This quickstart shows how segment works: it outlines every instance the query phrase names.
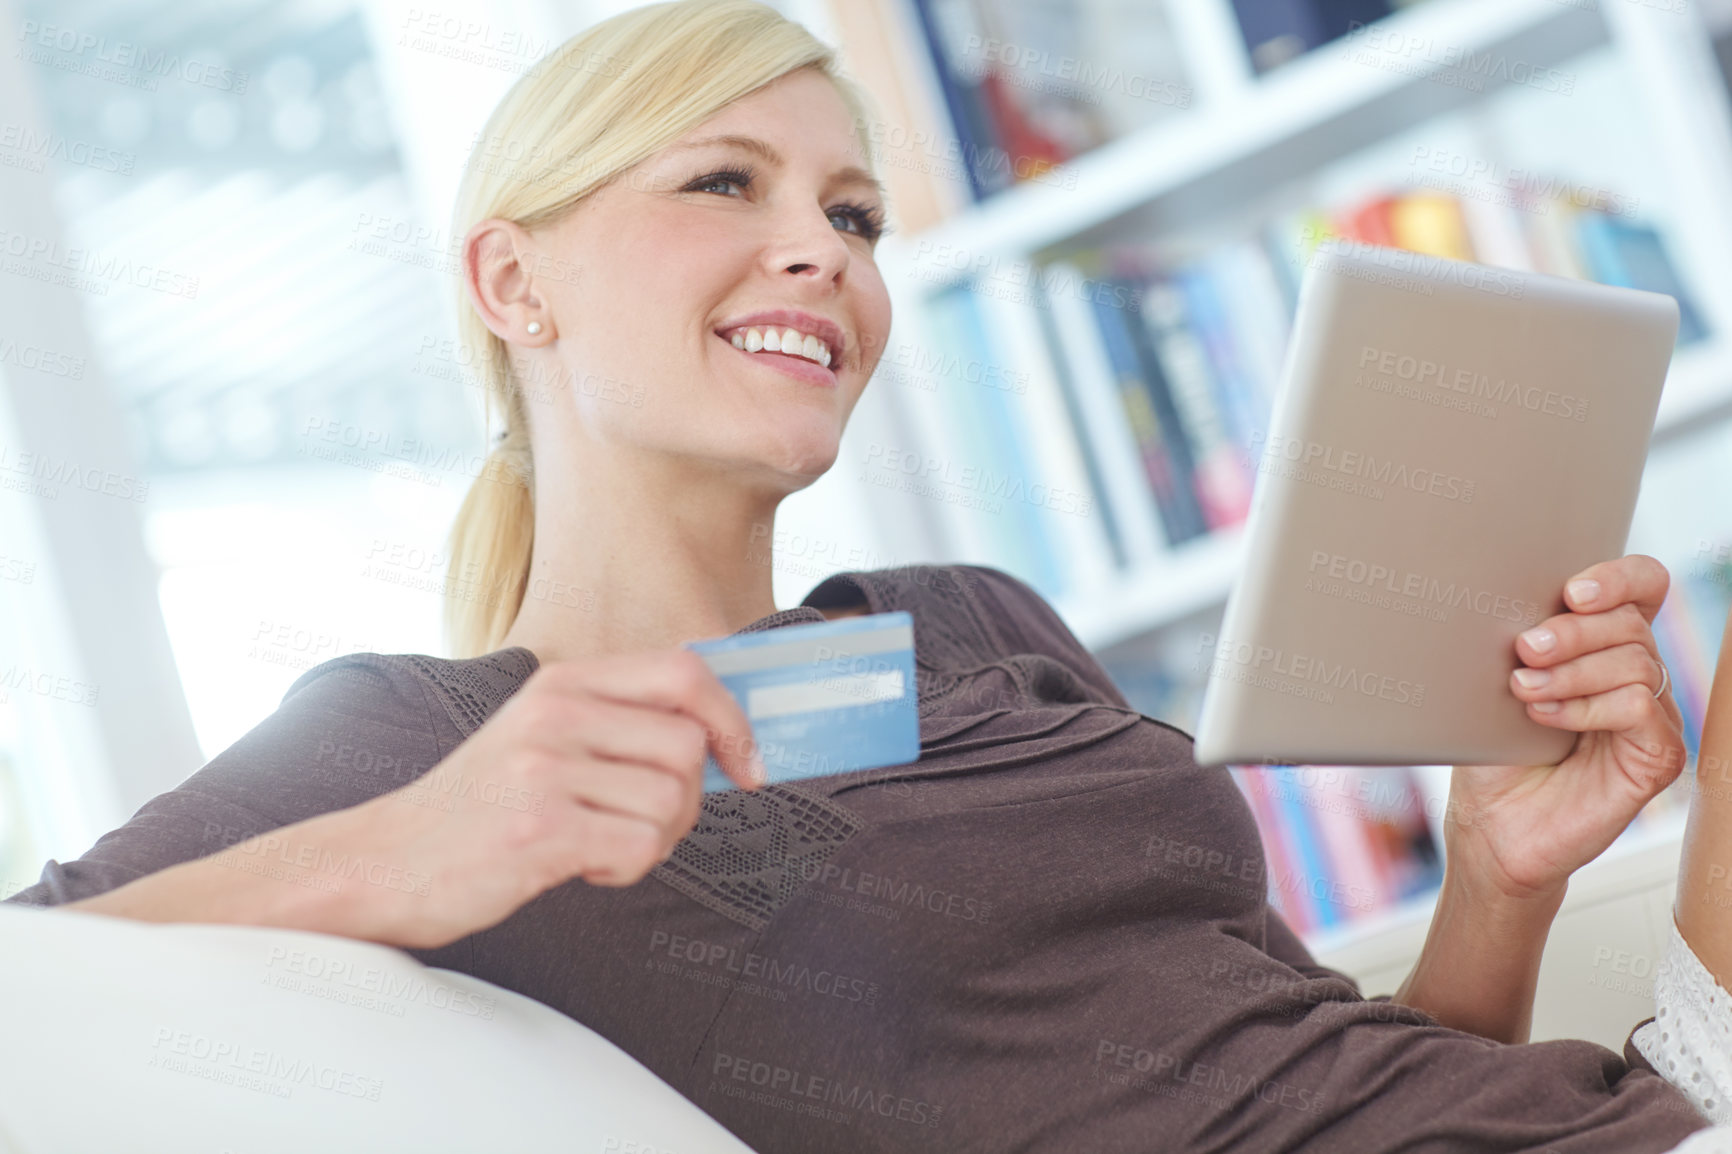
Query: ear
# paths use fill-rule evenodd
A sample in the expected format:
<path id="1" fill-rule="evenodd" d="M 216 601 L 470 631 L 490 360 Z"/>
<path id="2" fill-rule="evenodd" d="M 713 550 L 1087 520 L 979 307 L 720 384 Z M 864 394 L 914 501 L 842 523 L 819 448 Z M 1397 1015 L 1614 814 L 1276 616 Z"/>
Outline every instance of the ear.
<path id="1" fill-rule="evenodd" d="M 493 217 L 475 224 L 466 235 L 462 252 L 464 285 L 467 298 L 490 331 L 509 343 L 532 348 L 548 343 L 554 337 L 551 313 L 546 302 L 537 291 L 531 269 L 537 267 L 538 249 L 532 236 L 515 222 Z M 532 322 L 539 327 L 535 333 L 528 332 Z"/>

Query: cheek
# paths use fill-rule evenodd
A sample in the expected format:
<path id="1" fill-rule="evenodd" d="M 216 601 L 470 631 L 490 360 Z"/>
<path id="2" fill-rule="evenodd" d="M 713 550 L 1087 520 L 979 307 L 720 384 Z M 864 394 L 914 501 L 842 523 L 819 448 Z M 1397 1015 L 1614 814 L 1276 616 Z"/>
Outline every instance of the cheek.
<path id="1" fill-rule="evenodd" d="M 709 303 L 705 296 L 736 287 L 742 276 L 752 270 L 753 238 L 738 222 L 711 218 L 703 213 L 689 212 L 646 213 L 609 244 L 613 271 L 630 274 L 641 288 L 661 294 L 664 300 Z"/>
<path id="2" fill-rule="evenodd" d="M 875 275 L 870 286 L 865 287 L 863 293 L 863 303 L 860 311 L 862 350 L 865 360 L 863 367 L 869 370 L 874 367 L 886 348 L 892 317 L 891 301 L 881 278 Z"/>

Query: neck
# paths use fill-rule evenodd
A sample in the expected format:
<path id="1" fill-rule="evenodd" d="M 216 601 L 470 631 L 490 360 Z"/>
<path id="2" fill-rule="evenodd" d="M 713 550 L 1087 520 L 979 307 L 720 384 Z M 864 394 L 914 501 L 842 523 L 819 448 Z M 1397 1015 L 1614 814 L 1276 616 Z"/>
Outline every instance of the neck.
<path id="1" fill-rule="evenodd" d="M 691 640 L 728 635 L 776 611 L 772 589 L 771 546 L 776 509 L 783 494 L 741 484 L 739 475 L 693 475 L 689 469 L 561 469 L 552 477 L 538 459 L 535 540 L 524 602 L 500 647 L 525 646 L 544 664 L 554 661 L 672 647 Z"/>

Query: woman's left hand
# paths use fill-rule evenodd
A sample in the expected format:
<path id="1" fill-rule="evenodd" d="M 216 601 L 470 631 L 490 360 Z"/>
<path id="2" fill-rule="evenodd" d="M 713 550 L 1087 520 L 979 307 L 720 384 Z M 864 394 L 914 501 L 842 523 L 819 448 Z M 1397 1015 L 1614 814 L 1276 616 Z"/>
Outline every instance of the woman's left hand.
<path id="1" fill-rule="evenodd" d="M 1566 585 L 1565 598 L 1572 611 L 1548 619 L 1519 636 L 1516 651 L 1524 665 L 1511 673 L 1510 688 L 1536 723 L 1579 733 L 1572 752 L 1557 766 L 1471 766 L 1454 768 L 1447 828 L 1448 860 L 1457 880 L 1489 898 L 1559 899 L 1573 871 L 1602 853 L 1650 800 L 1679 776 L 1686 759 L 1681 715 L 1669 689 L 1656 700 L 1663 673 L 1651 627 L 1669 588 L 1669 573 L 1659 561 L 1643 554 L 1588 567 Z"/>

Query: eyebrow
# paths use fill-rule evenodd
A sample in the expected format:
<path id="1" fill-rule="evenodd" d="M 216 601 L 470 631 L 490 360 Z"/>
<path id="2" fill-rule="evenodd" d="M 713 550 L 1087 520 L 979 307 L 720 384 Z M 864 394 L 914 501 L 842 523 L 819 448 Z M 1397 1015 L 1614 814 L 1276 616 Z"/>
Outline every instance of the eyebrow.
<path id="1" fill-rule="evenodd" d="M 699 148 L 717 145 L 738 147 L 754 153 L 773 166 L 781 166 L 785 163 L 783 157 L 768 143 L 757 138 L 736 134 L 722 134 L 669 145 L 668 152 L 694 150 Z M 850 165 L 837 170 L 835 174 L 846 183 L 863 185 L 875 191 L 881 199 L 889 199 L 884 184 L 858 165 Z"/>

